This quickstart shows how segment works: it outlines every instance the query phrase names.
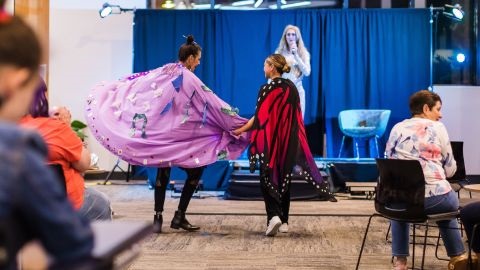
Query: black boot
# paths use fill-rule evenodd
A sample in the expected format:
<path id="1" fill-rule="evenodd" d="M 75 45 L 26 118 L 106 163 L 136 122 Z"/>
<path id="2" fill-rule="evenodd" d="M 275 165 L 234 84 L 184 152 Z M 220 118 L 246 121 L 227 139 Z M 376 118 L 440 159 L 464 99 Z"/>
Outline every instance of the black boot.
<path id="1" fill-rule="evenodd" d="M 157 212 L 154 216 L 153 225 L 153 233 L 161 233 L 162 229 L 163 218 L 162 214 L 158 213 Z"/>
<path id="2" fill-rule="evenodd" d="M 181 211 L 182 210 L 177 210 L 171 222 L 171 228 L 176 229 L 182 228 L 183 229 L 189 231 L 195 231 L 200 229 L 200 227 L 196 226 L 193 225 L 189 223 L 185 216 L 185 212 Z"/>

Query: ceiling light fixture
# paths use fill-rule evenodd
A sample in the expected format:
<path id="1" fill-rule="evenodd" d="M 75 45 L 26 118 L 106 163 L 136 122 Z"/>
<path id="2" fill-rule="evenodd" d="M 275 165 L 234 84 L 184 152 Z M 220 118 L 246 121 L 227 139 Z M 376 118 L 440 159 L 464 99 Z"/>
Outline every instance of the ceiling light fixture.
<path id="1" fill-rule="evenodd" d="M 103 18 L 107 17 L 111 14 L 119 14 L 123 12 L 126 12 L 135 11 L 135 9 L 129 8 L 123 8 L 118 5 L 112 5 L 108 3 L 104 3 L 102 7 L 99 11 L 99 14 L 101 18 Z"/>

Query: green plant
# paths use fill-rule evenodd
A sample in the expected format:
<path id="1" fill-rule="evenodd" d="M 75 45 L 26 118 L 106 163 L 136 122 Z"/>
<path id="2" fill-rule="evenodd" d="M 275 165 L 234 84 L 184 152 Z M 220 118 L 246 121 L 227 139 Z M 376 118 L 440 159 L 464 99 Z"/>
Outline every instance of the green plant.
<path id="1" fill-rule="evenodd" d="M 84 130 L 87 126 L 86 124 L 81 121 L 77 120 L 73 120 L 71 123 L 71 127 L 73 130 L 82 141 L 88 136 L 84 134 L 83 128 Z"/>

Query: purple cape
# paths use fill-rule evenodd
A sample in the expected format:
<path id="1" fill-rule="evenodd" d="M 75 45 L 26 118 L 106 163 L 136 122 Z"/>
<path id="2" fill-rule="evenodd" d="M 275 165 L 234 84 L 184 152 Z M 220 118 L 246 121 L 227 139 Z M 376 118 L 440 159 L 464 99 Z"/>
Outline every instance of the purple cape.
<path id="1" fill-rule="evenodd" d="M 87 100 L 86 113 L 87 122 L 92 134 L 107 149 L 115 155 L 131 164 L 155 167 L 167 167 L 176 166 L 191 168 L 207 165 L 219 160 L 236 159 L 248 145 L 250 133 L 245 133 L 240 136 L 233 135 L 232 131 L 246 123 L 247 119 L 238 116 L 238 111 L 219 98 L 190 71 L 178 63 L 172 63 L 151 71 L 134 74 L 118 81 L 98 84 L 93 89 Z"/>

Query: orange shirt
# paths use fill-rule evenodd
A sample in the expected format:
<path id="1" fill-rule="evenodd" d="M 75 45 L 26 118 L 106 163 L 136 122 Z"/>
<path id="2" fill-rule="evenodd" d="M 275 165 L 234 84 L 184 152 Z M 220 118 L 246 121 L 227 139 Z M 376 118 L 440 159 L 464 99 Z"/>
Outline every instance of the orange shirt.
<path id="1" fill-rule="evenodd" d="M 35 129 L 44 139 L 48 147 L 48 164 L 60 164 L 63 169 L 66 182 L 67 195 L 76 210 L 82 206 L 84 197 L 84 180 L 81 174 L 70 165 L 73 163 L 80 160 L 83 149 L 83 145 L 81 140 L 71 128 L 66 123 L 50 118 L 43 117 L 35 118 L 26 115 L 20 122 L 21 125 L 25 127 Z"/>

